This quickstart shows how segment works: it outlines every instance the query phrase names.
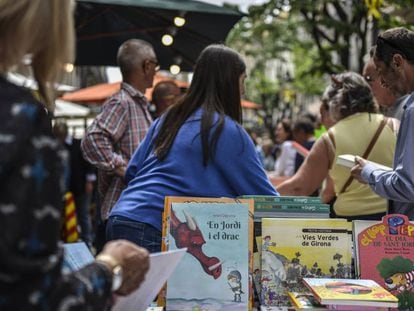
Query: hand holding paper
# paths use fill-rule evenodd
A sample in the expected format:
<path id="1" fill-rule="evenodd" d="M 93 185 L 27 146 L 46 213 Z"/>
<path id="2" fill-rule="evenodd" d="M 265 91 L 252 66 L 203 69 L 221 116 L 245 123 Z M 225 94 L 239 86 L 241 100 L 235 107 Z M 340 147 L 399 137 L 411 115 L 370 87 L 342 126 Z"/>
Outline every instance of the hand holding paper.
<path id="1" fill-rule="evenodd" d="M 137 290 L 125 297 L 118 297 L 115 304 L 112 309 L 112 311 L 145 311 L 176 267 L 186 252 L 186 248 L 176 250 L 152 254 L 150 256 L 150 268 L 145 277 L 145 280 Z"/>

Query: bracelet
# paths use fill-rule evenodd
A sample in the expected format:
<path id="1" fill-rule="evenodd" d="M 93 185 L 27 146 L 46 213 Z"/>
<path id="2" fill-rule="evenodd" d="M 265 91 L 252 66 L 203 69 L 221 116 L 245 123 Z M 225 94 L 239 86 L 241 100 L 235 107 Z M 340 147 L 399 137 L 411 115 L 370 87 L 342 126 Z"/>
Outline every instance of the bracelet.
<path id="1" fill-rule="evenodd" d="M 122 286 L 123 280 L 123 271 L 122 267 L 114 257 L 110 255 L 105 254 L 101 254 L 97 256 L 95 260 L 99 263 L 101 263 L 108 267 L 112 274 L 112 291 L 116 291 Z"/>

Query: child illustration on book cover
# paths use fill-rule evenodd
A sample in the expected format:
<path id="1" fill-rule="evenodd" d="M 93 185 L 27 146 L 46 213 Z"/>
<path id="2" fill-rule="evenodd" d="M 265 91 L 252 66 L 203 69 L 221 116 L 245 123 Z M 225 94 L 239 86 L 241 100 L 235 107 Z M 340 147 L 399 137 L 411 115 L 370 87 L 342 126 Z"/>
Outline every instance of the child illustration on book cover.
<path id="1" fill-rule="evenodd" d="M 247 310 L 249 302 L 249 273 L 248 204 L 238 203 L 172 203 L 170 214 L 169 250 L 187 246 L 188 250 L 167 283 L 167 299 L 166 304 L 167 310 L 189 311 L 198 308 L 202 310 L 226 310 L 243 311 Z"/>
<path id="2" fill-rule="evenodd" d="M 231 289 L 234 294 L 234 302 L 241 302 L 241 294 L 244 294 L 243 290 L 242 292 L 241 273 L 237 270 L 233 270 L 228 274 L 227 279 L 228 277 L 228 283 Z"/>

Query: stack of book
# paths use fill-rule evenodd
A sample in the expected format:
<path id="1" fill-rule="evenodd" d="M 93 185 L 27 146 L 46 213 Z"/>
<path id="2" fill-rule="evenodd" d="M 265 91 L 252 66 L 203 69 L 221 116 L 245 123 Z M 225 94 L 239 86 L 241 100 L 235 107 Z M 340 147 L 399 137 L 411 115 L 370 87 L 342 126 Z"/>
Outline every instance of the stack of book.
<path id="1" fill-rule="evenodd" d="M 325 218 L 329 218 L 329 212 L 330 208 L 328 204 L 322 203 L 319 197 L 295 196 L 270 196 L 250 195 L 246 195 L 239 198 L 249 198 L 254 199 L 254 219 L 256 222 L 260 222 L 262 218 L 319 218 L 317 219 Z"/>
<path id="2" fill-rule="evenodd" d="M 373 280 L 365 279 L 338 279 L 316 278 L 304 278 L 303 282 L 313 294 L 317 301 L 332 310 L 380 310 L 388 308 L 398 308 L 398 299 L 385 289 Z"/>

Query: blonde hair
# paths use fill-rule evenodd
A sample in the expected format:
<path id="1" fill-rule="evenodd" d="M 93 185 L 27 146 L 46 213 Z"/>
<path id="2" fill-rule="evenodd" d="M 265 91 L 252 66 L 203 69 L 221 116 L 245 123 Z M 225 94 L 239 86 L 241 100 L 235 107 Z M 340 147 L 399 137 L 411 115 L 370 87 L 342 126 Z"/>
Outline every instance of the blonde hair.
<path id="1" fill-rule="evenodd" d="M 5 73 L 14 67 L 22 63 L 23 59 L 28 56 L 31 58 L 31 65 L 34 77 L 37 81 L 40 95 L 49 110 L 54 111 L 54 84 L 60 80 L 65 63 L 73 63 L 74 55 L 74 34 L 73 17 L 74 1 L 68 0 L 0 0 L 0 72 Z"/>

